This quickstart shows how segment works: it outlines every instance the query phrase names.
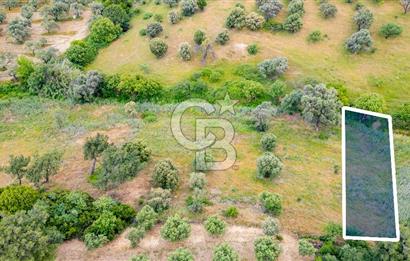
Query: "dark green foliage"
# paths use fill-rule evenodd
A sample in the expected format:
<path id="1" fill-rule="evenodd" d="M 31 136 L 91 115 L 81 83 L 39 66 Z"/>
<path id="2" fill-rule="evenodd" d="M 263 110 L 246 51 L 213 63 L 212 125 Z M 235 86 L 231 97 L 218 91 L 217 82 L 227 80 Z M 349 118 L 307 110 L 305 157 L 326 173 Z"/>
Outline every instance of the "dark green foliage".
<path id="1" fill-rule="evenodd" d="M 169 241 L 179 241 L 185 239 L 189 237 L 191 231 L 191 227 L 189 223 L 178 215 L 168 217 L 165 223 L 161 229 L 160 233 L 162 238 Z"/>
<path id="2" fill-rule="evenodd" d="M 286 19 L 283 25 L 283 29 L 291 33 L 294 33 L 299 32 L 303 25 L 303 22 L 300 14 L 299 13 L 295 13 L 290 15 L 286 18 Z"/>
<path id="3" fill-rule="evenodd" d="M 45 225 L 48 217 L 47 213 L 44 209 L 36 207 L 28 211 L 20 211 L 13 215 L 4 217 L 0 223 L 0 260 L 48 260 L 51 256 L 51 254 L 55 247 L 55 243 L 60 243 L 53 240 L 58 238 L 56 237 L 52 237 L 49 232 L 50 232 Z"/>
<path id="4" fill-rule="evenodd" d="M 93 160 L 93 162 L 90 170 L 89 173 L 92 174 L 94 173 L 96 161 L 108 147 L 109 145 L 108 140 L 108 136 L 97 133 L 98 134 L 94 137 L 90 137 L 88 138 L 83 146 L 83 151 L 84 159 L 87 160 Z"/>
<path id="5" fill-rule="evenodd" d="M 359 31 L 363 29 L 369 29 L 372 24 L 374 20 L 373 14 L 369 9 L 365 8 L 360 8 L 356 13 L 354 17 L 353 18 L 356 24 L 358 32 Z"/>
<path id="6" fill-rule="evenodd" d="M 145 205 L 137 214 L 135 218 L 136 223 L 139 228 L 143 228 L 146 231 L 150 230 L 156 223 L 158 218 L 158 215 L 153 208 L 148 205 Z"/>
<path id="7" fill-rule="evenodd" d="M 290 114 L 299 113 L 302 111 L 301 104 L 301 99 L 303 95 L 303 92 L 299 89 L 292 91 L 290 94 L 286 95 L 284 99 L 282 101 L 280 107 L 280 111 L 283 112 Z"/>
<path id="8" fill-rule="evenodd" d="M 382 26 L 379 31 L 380 35 L 381 35 L 386 39 L 396 37 L 400 35 L 401 35 L 402 31 L 403 31 L 401 26 L 398 25 L 393 23 L 387 23 Z"/>
<path id="9" fill-rule="evenodd" d="M 225 24 L 227 28 L 231 28 L 242 29 L 245 25 L 246 14 L 244 9 L 240 7 L 235 7 L 231 12 L 227 18 Z"/>
<path id="10" fill-rule="evenodd" d="M 151 23 L 147 25 L 146 31 L 147 35 L 151 38 L 157 37 L 163 30 L 163 28 L 161 24 L 159 23 Z"/>
<path id="11" fill-rule="evenodd" d="M 39 186 L 42 179 L 44 183 L 48 183 L 51 176 L 56 175 L 62 163 L 62 159 L 63 153 L 57 151 L 53 151 L 44 154 L 40 156 L 35 155 L 34 158 L 33 163 L 30 167 L 27 174 L 27 178 L 37 186 Z"/>
<path id="12" fill-rule="evenodd" d="M 321 41 L 323 38 L 322 33 L 318 30 L 316 30 L 312 32 L 308 35 L 308 39 L 307 37 L 308 42 L 315 43 Z"/>
<path id="13" fill-rule="evenodd" d="M 211 216 L 207 218 L 208 219 L 204 222 L 204 226 L 207 231 L 212 235 L 216 235 L 217 236 L 221 235 L 225 232 L 226 224 L 225 222 L 216 216 Z"/>
<path id="14" fill-rule="evenodd" d="M 179 248 L 172 252 L 171 252 L 167 259 L 169 261 L 194 261 L 194 257 L 192 253 L 187 249 L 183 248 Z"/>
<path id="15" fill-rule="evenodd" d="M 248 44 L 247 51 L 249 55 L 256 55 L 258 53 L 259 49 L 257 45 L 258 44 L 250 44 L 249 46 Z"/>
<path id="16" fill-rule="evenodd" d="M 239 261 L 239 256 L 237 252 L 231 246 L 226 243 L 223 243 L 218 245 L 214 248 L 213 253 L 212 261 Z"/>
<path id="17" fill-rule="evenodd" d="M 18 211 L 25 210 L 30 210 L 39 197 L 40 195 L 38 191 L 28 186 L 21 186 L 13 185 L 5 187 L 0 195 L 0 212 L 8 214 L 13 214 Z"/>
<path id="18" fill-rule="evenodd" d="M 277 216 L 278 215 L 282 212 L 282 200 L 280 196 L 276 194 L 265 191 L 259 195 L 259 202 L 264 212 Z"/>
<path id="19" fill-rule="evenodd" d="M 224 31 L 218 34 L 215 40 L 215 42 L 221 45 L 224 45 L 230 40 L 229 33 L 227 30 L 224 30 Z"/>
<path id="20" fill-rule="evenodd" d="M 215 90 L 213 94 L 215 100 L 223 100 L 227 93 L 231 99 L 238 100 L 240 104 L 247 105 L 255 105 L 260 103 L 263 101 L 268 99 L 268 94 L 266 88 L 260 83 L 255 81 L 247 80 L 233 80 L 225 83 L 223 87 Z"/>
<path id="21" fill-rule="evenodd" d="M 149 46 L 152 53 L 158 58 L 159 58 L 163 57 L 166 53 L 168 49 L 168 45 L 163 40 L 158 38 L 155 38 L 150 41 Z"/>
<path id="22" fill-rule="evenodd" d="M 163 86 L 159 83 L 153 80 L 144 77 L 140 75 L 129 75 L 125 74 L 117 77 L 117 79 L 113 78 L 114 88 L 117 96 L 123 99 L 137 101 L 141 102 L 148 101 L 158 101 L 162 97 L 163 91 Z"/>
<path id="23" fill-rule="evenodd" d="M 125 227 L 125 222 L 115 216 L 113 213 L 109 212 L 103 212 L 84 232 L 85 235 L 90 234 L 92 234 L 105 237 L 109 240 L 113 239 L 115 235 L 122 231 Z"/>
<path id="24" fill-rule="evenodd" d="M 206 37 L 206 33 L 201 30 L 197 30 L 194 34 L 194 40 L 193 38 L 194 42 L 198 45 L 200 45 L 205 41 Z"/>
<path id="25" fill-rule="evenodd" d="M 122 29 L 123 31 L 127 31 L 129 27 L 129 23 L 130 17 L 121 5 L 117 4 L 112 4 L 104 8 L 102 15 L 105 17 L 109 18 L 115 25 L 119 25 Z"/>
<path id="26" fill-rule="evenodd" d="M 171 194 L 170 190 L 160 188 L 156 188 L 151 190 L 148 196 L 148 198 L 146 202 L 149 206 L 153 208 L 155 212 L 160 213 L 161 213 L 169 208 L 171 204 Z"/>
<path id="27" fill-rule="evenodd" d="M 266 151 L 272 151 L 276 147 L 276 143 L 277 137 L 272 133 L 267 133 L 269 134 L 264 134 L 261 139 L 260 142 L 262 149 Z"/>
<path id="28" fill-rule="evenodd" d="M 198 7 L 201 11 L 204 10 L 207 5 L 207 0 L 197 0 L 197 3 Z"/>
<path id="29" fill-rule="evenodd" d="M 102 157 L 101 172 L 98 179 L 97 184 L 100 188 L 106 189 L 118 186 L 118 185 L 127 180 L 135 176 L 141 168 L 143 163 L 147 162 L 150 158 L 151 154 L 150 150 L 141 142 L 131 143 L 133 142 L 129 142 L 124 144 L 120 147 L 110 146 L 103 152 Z"/>
<path id="30" fill-rule="evenodd" d="M 155 187 L 160 187 L 164 189 L 168 189 L 172 190 L 176 189 L 179 183 L 179 172 L 178 170 L 173 164 L 170 160 L 166 159 L 167 160 L 162 160 L 157 163 L 153 171 L 152 178 L 152 182 Z"/>
<path id="31" fill-rule="evenodd" d="M 385 102 L 382 96 L 378 94 L 374 93 L 369 93 L 371 94 L 363 94 L 358 97 L 354 102 L 354 106 L 358 108 L 375 112 L 384 112 L 386 108 Z"/>
<path id="32" fill-rule="evenodd" d="M 208 87 L 206 83 L 200 80 L 196 80 L 198 81 L 184 81 L 178 84 L 171 88 L 171 93 L 173 97 L 173 99 L 177 102 L 181 102 L 187 99 L 194 98 L 203 98 L 207 96 L 208 92 Z"/>
<path id="33" fill-rule="evenodd" d="M 239 214 L 239 213 L 238 209 L 234 206 L 231 206 L 229 207 L 223 211 L 223 215 L 226 217 L 232 218 L 236 218 Z"/>
<path id="34" fill-rule="evenodd" d="M 325 2 L 320 4 L 320 11 L 322 16 L 326 19 L 331 18 L 336 16 L 337 10 L 336 6 L 327 2 Z"/>
<path id="35" fill-rule="evenodd" d="M 273 178 L 279 175 L 280 171 L 282 170 L 283 164 L 278 157 L 276 157 L 273 153 L 269 152 L 265 152 L 265 154 L 257 159 L 257 178 L 261 179 L 268 178 Z"/>
<path id="36" fill-rule="evenodd" d="M 72 42 L 71 41 L 70 47 L 66 50 L 65 55 L 69 61 L 81 67 L 82 67 L 92 62 L 95 58 L 98 52 L 96 48 L 86 41 L 80 40 L 76 40 Z"/>
<path id="37" fill-rule="evenodd" d="M 30 157 L 26 157 L 23 155 L 15 156 L 10 154 L 9 159 L 9 164 L 4 169 L 5 172 L 10 175 L 14 177 L 19 181 L 19 185 L 21 185 L 21 183 L 22 179 L 26 176 L 28 169 L 27 167 L 31 159 Z"/>
<path id="38" fill-rule="evenodd" d="M 410 103 L 406 103 L 399 107 L 399 109 L 397 111 L 393 112 L 393 124 L 395 128 L 403 129 L 406 130 L 410 130 Z"/>
<path id="39" fill-rule="evenodd" d="M 266 260 L 272 261 L 277 260 L 278 257 L 281 251 L 278 241 L 277 243 L 273 238 L 269 237 L 262 237 L 255 240 L 254 245 L 256 259 L 259 261 L 268 261 Z"/>
<path id="40" fill-rule="evenodd" d="M 119 36 L 121 32 L 121 28 L 117 25 L 116 25 L 108 18 L 104 17 L 100 17 L 93 21 L 91 25 L 90 32 L 88 38 L 92 44 L 93 44 L 97 47 L 104 47 L 106 46 L 113 41 Z"/>

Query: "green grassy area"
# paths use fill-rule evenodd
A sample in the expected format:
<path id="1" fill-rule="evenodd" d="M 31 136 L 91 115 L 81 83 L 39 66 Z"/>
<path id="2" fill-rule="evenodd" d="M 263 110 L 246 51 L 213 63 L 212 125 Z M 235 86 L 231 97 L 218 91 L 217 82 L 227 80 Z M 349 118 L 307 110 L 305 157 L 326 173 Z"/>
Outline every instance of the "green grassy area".
<path id="1" fill-rule="evenodd" d="M 283 161 L 284 167 L 279 177 L 273 180 L 260 181 L 256 179 L 256 160 L 262 153 L 259 144 L 261 135 L 250 127 L 243 116 L 229 119 L 233 122 L 236 132 L 234 143 L 237 153 L 237 161 L 234 167 L 225 171 L 207 173 L 208 188 L 220 191 L 222 199 L 231 199 L 256 198 L 259 193 L 266 190 L 281 194 L 284 201 L 284 210 L 280 218 L 282 224 L 285 229 L 301 233 L 319 233 L 328 221 L 341 222 L 341 208 L 340 133 L 333 131 L 326 133 L 329 137 L 324 139 L 320 133 L 314 131 L 300 119 L 278 116 L 271 119 L 269 132 L 273 132 L 278 138 L 276 153 Z M 122 104 L 110 103 L 79 105 L 74 106 L 64 102 L 29 97 L 0 103 L 0 117 L 3 123 L 0 130 L 1 137 L 0 144 L 0 165 L 6 164 L 9 154 L 20 154 L 31 155 L 44 152 L 56 147 L 65 151 L 64 160 L 70 163 L 70 158 L 82 153 L 81 144 L 86 137 L 98 131 L 107 131 L 118 136 L 124 135 L 122 129 L 129 129 L 131 134 L 122 138 L 126 140 L 144 140 L 152 150 L 154 160 L 147 169 L 151 169 L 157 159 L 172 158 L 181 172 L 182 184 L 177 193 L 176 210 L 184 211 L 185 205 L 184 201 L 189 192 L 187 185 L 189 174 L 192 170 L 193 152 L 187 150 L 177 143 L 173 137 L 169 126 L 170 114 L 166 112 L 159 113 L 157 122 L 147 122 L 125 115 Z M 410 164 L 410 145 L 406 136 L 395 135 L 397 166 L 399 170 Z M 185 117 L 184 131 L 191 134 L 194 130 L 193 123 L 199 113 L 188 113 Z M 86 177 L 80 181 L 54 179 L 54 186 L 58 187 L 71 182 L 89 182 Z M 90 164 L 79 157 L 75 165 L 84 166 L 84 176 Z M 71 167 L 64 163 L 61 178 L 70 174 Z M 0 180 L 4 180 L 6 174 L 0 174 Z M 234 222 L 242 223 L 241 217 Z M 398 177 L 402 177 L 402 172 L 398 171 Z M 335 165 L 340 170 L 335 173 Z M 257 220 L 252 221 L 257 225 Z"/>
<path id="2" fill-rule="evenodd" d="M 353 24 L 354 4 L 334 2 L 339 10 L 335 18 L 326 20 L 320 17 L 318 4 L 309 0 L 305 5 L 306 13 L 303 19 L 304 25 L 301 31 L 295 34 L 262 32 L 251 32 L 245 29 L 240 31 L 230 30 L 231 40 L 226 46 L 214 46 L 217 57 L 216 61 L 208 61 L 208 65 L 218 68 L 226 72 L 225 77 L 229 79 L 229 72 L 240 63 L 254 63 L 280 54 L 289 58 L 290 69 L 285 76 L 290 82 L 308 78 L 312 78 L 325 82 L 342 82 L 348 87 L 350 97 L 355 97 L 364 92 L 375 92 L 385 96 L 390 110 L 410 100 L 410 90 L 407 83 L 410 79 L 408 72 L 410 64 L 410 53 L 409 49 L 410 31 L 406 30 L 410 24 L 410 16 L 403 15 L 400 5 L 395 1 L 386 1 L 378 6 L 370 1 L 362 2 L 374 13 L 375 21 L 370 30 L 375 42 L 376 52 L 367 54 L 350 55 L 343 48 L 344 41 L 355 31 Z M 182 21 L 176 25 L 170 25 L 167 20 L 168 7 L 161 5 L 141 6 L 141 13 L 132 20 L 132 28 L 119 39 L 101 51 L 95 62 L 87 68 L 92 69 L 99 69 L 107 73 L 123 72 L 122 73 L 145 72 L 167 85 L 173 84 L 186 78 L 202 67 L 199 56 L 192 61 L 183 63 L 177 56 L 177 50 L 180 43 L 186 41 L 193 43 L 193 33 L 198 29 L 203 29 L 212 40 L 223 28 L 225 19 L 235 3 L 228 1 L 210 1 L 205 11 Z M 164 18 L 164 31 L 160 37 L 166 40 L 169 46 L 167 55 L 161 59 L 156 58 L 149 52 L 148 37 L 141 37 L 138 32 L 154 19 L 143 20 L 143 13 L 161 14 Z M 386 40 L 378 35 L 379 27 L 388 22 L 395 22 L 404 28 L 403 34 L 398 38 Z M 319 30 L 328 37 L 320 43 L 311 44 L 306 41 L 307 35 L 314 30 Z M 257 56 L 250 56 L 239 46 L 257 43 L 261 50 Z M 252 1 L 237 1 L 244 4 L 249 12 L 255 8 Z M 277 20 L 283 20 L 286 11 L 282 11 Z"/>

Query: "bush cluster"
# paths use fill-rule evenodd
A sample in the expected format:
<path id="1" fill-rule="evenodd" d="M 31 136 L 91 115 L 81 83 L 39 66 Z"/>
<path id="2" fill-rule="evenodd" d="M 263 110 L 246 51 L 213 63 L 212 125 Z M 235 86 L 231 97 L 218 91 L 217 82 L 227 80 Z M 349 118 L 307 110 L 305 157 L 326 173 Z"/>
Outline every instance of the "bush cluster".
<path id="1" fill-rule="evenodd" d="M 281 250 L 279 245 L 280 244 L 270 237 L 263 237 L 255 240 L 254 245 L 256 259 L 259 261 L 272 260 L 276 260 L 278 257 L 281 251 Z"/>
<path id="2" fill-rule="evenodd" d="M 221 235 L 225 232 L 226 224 L 225 222 L 216 216 L 210 216 L 212 217 L 208 217 L 204 224 L 205 229 L 212 235 L 217 235 L 215 236 Z"/>
<path id="3" fill-rule="evenodd" d="M 239 7 L 235 7 L 230 13 L 226 20 L 225 24 L 227 28 L 229 28 L 242 29 L 246 24 L 246 13 L 244 9 L 244 8 Z"/>
<path id="4" fill-rule="evenodd" d="M 253 31 L 256 31 L 262 28 L 263 24 L 265 21 L 264 17 L 263 17 L 258 14 L 254 12 L 250 12 L 250 13 L 246 15 L 245 20 L 245 24 L 247 28 Z"/>
<path id="5" fill-rule="evenodd" d="M 171 216 L 167 219 L 160 232 L 163 239 L 170 241 L 179 241 L 185 239 L 189 237 L 191 231 L 191 227 L 189 223 L 178 215 L 173 215 L 175 216 Z"/>
<path id="6" fill-rule="evenodd" d="M 161 213 L 169 208 L 171 204 L 171 191 L 166 189 L 159 188 L 155 188 L 150 190 L 150 192 L 147 199 L 146 204 L 152 208 L 155 212 L 160 213 Z"/>
<path id="7" fill-rule="evenodd" d="M 331 18 L 336 16 L 337 10 L 336 6 L 327 2 L 323 2 L 322 4 L 321 2 L 319 9 L 320 7 L 320 12 L 323 17 L 327 19 L 327 18 Z"/>
<path id="8" fill-rule="evenodd" d="M 373 42 L 373 40 L 368 29 L 363 29 L 353 34 L 352 35 L 351 37 L 346 40 L 345 45 L 346 49 L 351 53 L 356 54 L 364 51 L 368 51 L 372 50 Z"/>
<path id="9" fill-rule="evenodd" d="M 218 245 L 214 248 L 213 253 L 212 261 L 219 261 L 223 260 L 228 261 L 239 261 L 239 256 L 236 250 L 226 243 L 223 243 Z"/>
<path id="10" fill-rule="evenodd" d="M 268 192 L 264 191 L 266 192 L 262 192 L 259 196 L 259 202 L 264 212 L 278 216 L 282 211 L 282 201 L 280 196 L 276 194 Z"/>
<path id="11" fill-rule="evenodd" d="M 187 249 L 183 248 L 179 248 L 170 253 L 170 254 L 167 259 L 167 261 L 194 261 L 194 257 L 192 253 Z"/>

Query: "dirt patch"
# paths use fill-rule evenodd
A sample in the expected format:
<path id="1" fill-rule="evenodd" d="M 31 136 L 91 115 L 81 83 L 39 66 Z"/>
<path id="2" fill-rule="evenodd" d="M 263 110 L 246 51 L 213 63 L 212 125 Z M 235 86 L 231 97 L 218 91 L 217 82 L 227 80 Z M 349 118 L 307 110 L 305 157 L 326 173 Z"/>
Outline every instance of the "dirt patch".
<path id="1" fill-rule="evenodd" d="M 128 260 L 134 255 L 141 253 L 146 253 L 150 256 L 151 260 L 166 260 L 168 253 L 179 247 L 184 247 L 188 248 L 194 253 L 196 260 L 212 260 L 212 250 L 218 244 L 225 242 L 231 245 L 239 254 L 242 260 L 255 260 L 253 247 L 253 243 L 256 238 L 262 236 L 262 232 L 260 228 L 240 226 L 229 226 L 225 234 L 221 238 L 210 237 L 204 228 L 201 224 L 192 224 L 191 236 L 187 240 L 180 242 L 170 242 L 163 240 L 160 236 L 160 225 L 156 226 L 140 243 L 138 247 L 134 249 L 130 248 L 129 242 L 126 238 L 129 229 L 125 231 L 115 240 L 103 247 L 93 251 L 86 251 L 83 243 L 77 240 L 67 241 L 58 248 L 57 257 L 57 261 L 74 260 L 96 260 L 101 261 L 118 260 L 116 261 Z M 284 261 L 307 260 L 302 258 L 298 255 L 297 240 L 295 236 L 287 233 L 283 233 L 283 241 L 281 242 L 282 252 L 279 260 Z"/>

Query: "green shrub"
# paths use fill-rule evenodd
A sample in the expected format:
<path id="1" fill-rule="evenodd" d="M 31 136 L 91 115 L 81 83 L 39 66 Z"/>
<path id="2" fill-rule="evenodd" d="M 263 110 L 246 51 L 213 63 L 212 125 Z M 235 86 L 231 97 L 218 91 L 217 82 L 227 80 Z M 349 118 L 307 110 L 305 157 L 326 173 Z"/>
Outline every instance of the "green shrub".
<path id="1" fill-rule="evenodd" d="M 207 5 L 207 0 L 197 0 L 197 3 L 198 7 L 201 11 L 204 10 Z"/>
<path id="2" fill-rule="evenodd" d="M 207 182 L 206 181 L 205 174 L 201 172 L 194 172 L 190 174 L 189 185 L 189 186 L 192 190 L 197 189 L 204 189 Z"/>
<path id="3" fill-rule="evenodd" d="M 204 190 L 198 189 L 194 189 L 193 194 L 187 197 L 186 201 L 187 209 L 194 213 L 198 213 L 202 212 L 204 207 L 207 202 L 208 204 L 208 200 L 206 196 L 206 192 Z"/>
<path id="4" fill-rule="evenodd" d="M 223 31 L 217 35 L 216 40 L 215 38 L 215 42 L 221 45 L 225 45 L 230 39 L 229 35 L 229 31 L 227 30 L 225 30 Z"/>
<path id="5" fill-rule="evenodd" d="M 240 104 L 245 105 L 255 105 L 259 104 L 263 101 L 268 99 L 268 94 L 266 88 L 260 83 L 255 81 L 249 80 L 233 80 L 225 83 L 223 87 L 218 89 L 214 91 L 213 95 L 215 100 L 219 100 L 223 99 L 228 93 L 231 99 L 238 100 Z"/>
<path id="6" fill-rule="evenodd" d="M 318 30 L 316 30 L 312 32 L 308 35 L 307 41 L 313 43 L 315 43 L 321 41 L 323 38 L 322 33 Z"/>
<path id="7" fill-rule="evenodd" d="M 115 84 L 114 89 L 117 95 L 123 99 L 128 100 L 132 100 L 141 102 L 148 101 L 159 101 L 162 96 L 163 92 L 163 86 L 156 81 L 149 79 L 137 74 L 135 75 L 123 74 L 117 79 Z"/>
<path id="8" fill-rule="evenodd" d="M 195 154 L 193 162 L 193 170 L 196 171 L 202 171 L 204 172 L 210 170 L 214 162 L 214 160 L 213 155 L 209 152 L 205 150 L 198 152 L 198 154 Z"/>
<path id="9" fill-rule="evenodd" d="M 257 160 L 257 178 L 261 179 L 266 178 L 273 178 L 277 176 L 278 176 L 282 169 L 283 165 L 283 164 L 278 157 L 276 157 L 273 153 L 269 152 L 265 152 L 263 156 L 259 157 Z"/>
<path id="10" fill-rule="evenodd" d="M 229 207 L 223 211 L 223 215 L 226 217 L 232 218 L 236 218 L 239 214 L 239 213 L 238 209 L 234 206 L 231 206 Z"/>
<path id="11" fill-rule="evenodd" d="M 270 236 L 275 236 L 279 234 L 279 222 L 277 219 L 270 217 L 268 217 L 262 224 L 262 229 L 265 235 Z"/>
<path id="12" fill-rule="evenodd" d="M 96 235 L 92 233 L 88 233 L 90 234 L 85 234 L 84 238 L 84 242 L 86 246 L 88 249 L 92 249 L 97 248 L 109 242 L 109 241 L 105 235 Z"/>
<path id="13" fill-rule="evenodd" d="M 160 14 L 155 14 L 154 16 L 154 20 L 159 23 L 162 23 L 163 21 L 163 16 Z"/>
<path id="14" fill-rule="evenodd" d="M 260 141 L 262 149 L 266 151 L 272 151 L 276 146 L 276 141 L 277 139 L 275 135 L 271 133 L 267 134 L 264 134 L 261 139 Z"/>
<path id="15" fill-rule="evenodd" d="M 155 212 L 160 213 L 166 210 L 170 207 L 171 203 L 171 194 L 170 190 L 160 188 L 156 188 L 151 190 L 148 196 L 148 198 L 146 204 L 153 208 Z"/>
<path id="16" fill-rule="evenodd" d="M 247 28 L 253 31 L 256 31 L 262 28 L 263 24 L 265 20 L 263 17 L 258 14 L 254 12 L 252 12 L 245 16 L 245 24 Z"/>
<path id="17" fill-rule="evenodd" d="M 221 235 L 225 232 L 226 224 L 223 220 L 220 219 L 216 216 L 210 216 L 212 217 L 208 217 L 204 224 L 205 229 L 212 235 Z"/>
<path id="18" fill-rule="evenodd" d="M 191 230 L 190 224 L 185 220 L 178 215 L 173 215 L 175 216 L 168 217 L 160 232 L 163 239 L 170 241 L 177 241 L 185 239 L 189 237 Z"/>
<path id="19" fill-rule="evenodd" d="M 337 13 L 337 9 L 335 5 L 325 2 L 320 4 L 320 12 L 321 14 L 325 19 L 335 17 L 336 13 Z"/>
<path id="20" fill-rule="evenodd" d="M 181 18 L 180 14 L 176 11 L 173 10 L 168 13 L 168 20 L 170 24 L 177 24 L 181 19 Z"/>
<path id="21" fill-rule="evenodd" d="M 120 232 L 125 228 L 125 223 L 120 219 L 116 217 L 113 213 L 109 212 L 103 212 L 99 217 L 99 218 L 94 221 L 84 232 L 85 236 L 87 234 L 93 234 L 97 236 L 104 236 L 109 240 L 115 239 L 114 238 L 114 236 Z"/>
<path id="22" fill-rule="evenodd" d="M 299 248 L 299 254 L 302 256 L 312 256 L 316 253 L 316 249 L 311 242 L 307 239 L 300 239 L 299 241 L 299 245 L 298 250 Z"/>
<path id="23" fill-rule="evenodd" d="M 158 218 L 158 215 L 153 208 L 148 205 L 146 205 L 138 212 L 135 218 L 136 223 L 138 227 L 142 228 L 146 231 L 151 229 L 156 223 Z"/>
<path id="24" fill-rule="evenodd" d="M 27 81 L 32 73 L 33 73 L 35 69 L 34 64 L 32 61 L 24 56 L 20 56 L 17 60 L 17 65 L 16 72 L 15 72 L 17 77 L 23 86 L 23 88 L 26 88 L 27 82 Z"/>
<path id="25" fill-rule="evenodd" d="M 134 248 L 136 247 L 144 236 L 146 232 L 145 231 L 143 227 L 140 227 L 136 228 L 132 228 L 129 233 L 128 232 L 127 238 L 130 242 L 131 243 L 131 247 Z"/>
<path id="26" fill-rule="evenodd" d="M 30 210 L 34 204 L 38 199 L 40 195 L 38 191 L 31 187 L 27 186 L 21 186 L 13 185 L 5 187 L 0 195 L 0 211 L 4 212 L 8 214 L 13 214 L 21 210 Z"/>
<path id="27" fill-rule="evenodd" d="M 117 25 L 116 25 L 109 19 L 105 17 L 100 17 L 93 21 L 91 25 L 90 32 L 88 38 L 92 44 L 93 44 L 98 47 L 104 47 L 106 46 L 113 41 L 119 36 L 121 32 L 121 28 Z"/>
<path id="28" fill-rule="evenodd" d="M 0 24 L 3 24 L 6 20 L 7 15 L 5 11 L 1 9 L 0 10 Z"/>
<path id="29" fill-rule="evenodd" d="M 300 18 L 305 13 L 304 8 L 304 1 L 302 0 L 291 0 L 288 5 L 288 12 L 289 16 L 297 14 Z"/>
<path id="30" fill-rule="evenodd" d="M 163 57 L 166 53 L 168 49 L 168 45 L 161 39 L 157 38 L 155 38 L 151 40 L 149 44 L 151 52 L 158 58 L 159 58 Z"/>
<path id="31" fill-rule="evenodd" d="M 379 33 L 382 36 L 386 39 L 396 37 L 402 34 L 402 27 L 396 24 L 392 23 L 388 23 L 386 24 L 385 24 L 380 28 Z"/>
<path id="32" fill-rule="evenodd" d="M 213 254 L 212 261 L 239 261 L 239 256 L 237 252 L 229 245 L 227 243 L 223 243 L 218 245 L 214 248 Z"/>
<path id="33" fill-rule="evenodd" d="M 406 103 L 399 107 L 399 109 L 397 111 L 393 112 L 393 123 L 395 128 L 403 129 L 406 130 L 410 130 L 410 103 Z"/>
<path id="34" fill-rule="evenodd" d="M 152 177 L 152 181 L 154 186 L 156 187 L 160 187 L 164 189 L 168 189 L 172 190 L 176 189 L 179 183 L 179 172 L 178 170 L 169 159 L 165 159 L 167 160 L 162 160 L 160 161 L 155 165 Z"/>
<path id="35" fill-rule="evenodd" d="M 293 33 L 299 32 L 303 25 L 303 22 L 301 17 L 299 13 L 294 13 L 296 14 L 292 14 L 287 17 L 283 25 L 283 29 L 288 32 Z"/>
<path id="36" fill-rule="evenodd" d="M 72 42 L 71 41 L 70 47 L 66 50 L 65 55 L 69 61 L 81 67 L 82 67 L 92 62 L 95 58 L 97 54 L 97 49 L 93 46 L 87 42 L 82 40 L 76 40 Z"/>
<path id="37" fill-rule="evenodd" d="M 256 239 L 254 243 L 255 255 L 257 260 L 260 261 L 273 260 L 271 261 L 277 260 L 278 257 L 281 251 L 279 244 L 270 237 L 262 237 L 257 239 Z"/>
<path id="38" fill-rule="evenodd" d="M 353 34 L 349 37 L 345 43 L 345 46 L 347 50 L 351 53 L 356 54 L 365 51 L 371 51 L 372 49 L 373 44 L 373 40 L 368 29 L 363 29 Z"/>
<path id="39" fill-rule="evenodd" d="M 242 29 L 246 24 L 246 14 L 244 9 L 240 7 L 235 7 L 230 13 L 226 20 L 225 24 L 227 28 L 231 28 Z"/>
<path id="40" fill-rule="evenodd" d="M 178 51 L 179 57 L 184 61 L 188 61 L 192 59 L 192 49 L 189 43 L 188 42 L 184 42 L 180 44 Z"/>
<path id="41" fill-rule="evenodd" d="M 119 25 L 122 29 L 124 31 L 128 30 L 130 17 L 127 13 L 125 9 L 118 4 L 111 4 L 107 6 L 103 9 L 102 15 L 105 17 L 109 18 L 115 25 Z"/>
<path id="42" fill-rule="evenodd" d="M 151 18 L 153 15 L 153 14 L 149 12 L 145 12 L 147 13 L 144 13 L 143 18 L 143 20 L 147 20 Z"/>
<path id="43" fill-rule="evenodd" d="M 258 53 L 259 49 L 260 48 L 256 45 L 258 44 L 250 44 L 249 46 L 248 44 L 247 51 L 249 55 L 256 55 Z"/>
<path id="44" fill-rule="evenodd" d="M 280 196 L 276 194 L 265 191 L 266 192 L 262 192 L 259 196 L 259 202 L 264 212 L 278 216 L 282 211 L 282 201 Z"/>
<path id="45" fill-rule="evenodd" d="M 369 93 L 371 94 L 363 94 L 358 97 L 354 102 L 354 106 L 361 109 L 376 112 L 384 112 L 386 108 L 385 102 L 382 96 L 378 94 L 374 93 Z"/>
<path id="46" fill-rule="evenodd" d="M 286 113 L 290 114 L 299 113 L 302 111 L 301 104 L 301 99 L 303 95 L 303 91 L 299 89 L 297 89 L 285 96 L 281 103 L 280 107 L 280 111 Z"/>
<path id="47" fill-rule="evenodd" d="M 169 261 L 194 261 L 194 257 L 192 253 L 187 249 L 183 248 L 179 248 L 172 252 L 171 252 L 167 259 Z"/>
<path id="48" fill-rule="evenodd" d="M 206 38 L 206 33 L 201 30 L 197 30 L 194 34 L 194 39 L 193 37 L 195 44 L 200 45 L 204 42 Z"/>
<path id="49" fill-rule="evenodd" d="M 147 35 L 151 38 L 154 38 L 158 36 L 163 30 L 163 28 L 161 24 L 159 23 L 151 23 L 147 25 L 146 30 Z"/>
<path id="50" fill-rule="evenodd" d="M 336 90 L 337 91 L 337 95 L 339 99 L 339 100 L 343 105 L 348 106 L 350 103 L 349 99 L 347 95 L 347 89 L 345 85 L 341 83 L 335 82 L 330 82 L 332 83 L 327 83 L 326 86 L 328 88 L 332 88 Z"/>
<path id="51" fill-rule="evenodd" d="M 172 98 L 177 102 L 181 102 L 187 99 L 192 98 L 202 98 L 207 96 L 208 91 L 208 87 L 203 81 L 199 80 L 195 81 L 184 81 L 178 84 L 171 88 Z"/>

